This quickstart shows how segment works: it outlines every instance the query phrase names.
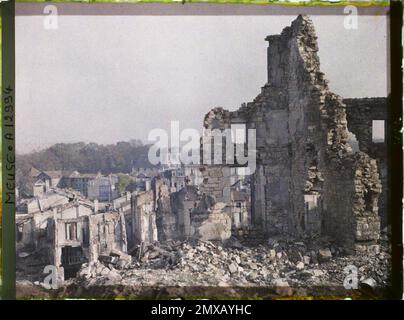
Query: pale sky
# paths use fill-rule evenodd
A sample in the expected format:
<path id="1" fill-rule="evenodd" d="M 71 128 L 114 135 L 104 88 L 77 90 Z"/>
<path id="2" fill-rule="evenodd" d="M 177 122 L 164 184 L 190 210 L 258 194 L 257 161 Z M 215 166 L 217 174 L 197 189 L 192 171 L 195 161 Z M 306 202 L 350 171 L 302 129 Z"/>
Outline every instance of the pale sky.
<path id="1" fill-rule="evenodd" d="M 149 131 L 154 128 L 169 129 L 170 120 L 180 120 L 180 128 L 201 128 L 204 115 L 213 107 L 219 106 L 232 110 L 239 108 L 241 103 L 252 101 L 266 81 L 266 35 L 278 34 L 295 19 L 295 16 L 59 16 L 58 30 L 44 30 L 43 16 L 16 16 L 16 139 L 17 151 L 23 153 L 47 147 L 58 142 L 93 142 L 105 144 L 134 139 L 140 139 L 146 142 Z M 325 74 L 331 90 L 344 97 L 386 96 L 388 91 L 387 24 L 385 16 L 358 16 L 358 30 L 345 30 L 343 21 L 344 16 L 312 16 L 318 38 L 321 69 Z"/>

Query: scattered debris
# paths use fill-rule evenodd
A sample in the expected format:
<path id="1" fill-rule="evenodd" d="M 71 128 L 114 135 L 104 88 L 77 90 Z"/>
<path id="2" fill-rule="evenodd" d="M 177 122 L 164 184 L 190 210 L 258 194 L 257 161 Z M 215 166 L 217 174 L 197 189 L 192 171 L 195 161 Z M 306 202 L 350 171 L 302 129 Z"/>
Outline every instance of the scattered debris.
<path id="1" fill-rule="evenodd" d="M 119 267 L 117 262 L 102 256 L 96 263 L 84 264 L 78 274 L 76 281 L 85 286 L 94 285 L 107 285 L 111 283 L 126 285 L 134 284 L 138 285 L 179 286 L 215 286 L 219 284 L 224 287 L 239 286 L 259 286 L 274 287 L 280 295 L 290 296 L 295 288 L 308 288 L 318 286 L 342 286 L 345 275 L 344 268 L 348 265 L 354 265 L 359 268 L 359 276 L 366 277 L 363 283 L 376 288 L 375 282 L 368 279 L 377 279 L 378 286 L 386 286 L 388 282 L 388 268 L 390 255 L 385 247 L 382 258 L 378 257 L 370 258 L 365 255 L 343 255 L 343 250 L 330 243 L 323 250 L 324 241 L 320 239 L 311 239 L 304 247 L 300 245 L 287 240 L 280 240 L 270 246 L 260 245 L 256 247 L 230 248 L 208 241 L 195 240 L 189 241 L 169 241 L 165 243 L 156 243 L 145 246 L 143 253 L 140 259 L 132 257 L 132 261 L 123 267 Z M 296 255 L 296 246 L 306 249 L 300 255 Z M 320 262 L 312 259 L 313 253 L 318 252 Z M 336 253 L 330 261 L 331 249 Z M 299 261 L 293 262 L 291 257 L 299 257 Z"/>

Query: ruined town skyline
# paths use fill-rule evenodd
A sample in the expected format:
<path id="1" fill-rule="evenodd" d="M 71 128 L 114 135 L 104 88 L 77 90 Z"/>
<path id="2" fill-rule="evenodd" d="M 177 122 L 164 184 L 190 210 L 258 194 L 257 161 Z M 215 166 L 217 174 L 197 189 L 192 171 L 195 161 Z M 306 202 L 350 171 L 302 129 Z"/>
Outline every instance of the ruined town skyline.
<path id="1" fill-rule="evenodd" d="M 285 296 L 308 294 L 324 295 L 319 286 L 337 289 L 344 297 L 353 288 L 340 280 L 347 266 L 359 266 L 364 274 L 359 281 L 383 292 L 389 284 L 389 192 L 390 180 L 387 151 L 391 136 L 389 131 L 380 139 L 374 135 L 377 122 L 382 129 L 389 127 L 389 97 L 353 98 L 341 97 L 331 91 L 318 57 L 319 46 L 313 21 L 306 15 L 300 15 L 278 33 L 267 36 L 267 81 L 256 97 L 236 110 L 214 107 L 200 119 L 205 129 L 225 133 L 235 124 L 247 128 L 242 138 L 248 149 L 243 154 L 253 152 L 256 165 L 254 172 L 246 177 L 242 172 L 247 166 L 231 151 L 231 163 L 190 164 L 181 166 L 170 161 L 155 168 L 132 167 L 130 174 L 98 174 L 67 170 L 28 169 L 18 184 L 16 215 L 17 255 L 17 284 L 22 287 L 34 285 L 48 290 L 50 285 L 39 276 L 44 265 L 51 265 L 55 272 L 53 289 L 72 290 L 69 296 L 82 295 L 100 286 L 106 291 L 119 285 L 132 290 L 124 294 L 131 296 L 142 296 L 147 287 L 190 289 L 188 295 L 195 296 L 199 286 L 238 287 L 261 287 L 265 290 L 258 294 Z M 202 148 L 203 159 L 224 153 L 229 148 L 220 144 L 219 150 Z M 208 134 L 199 139 L 199 145 L 215 145 L 216 141 Z M 254 134 L 255 145 L 249 145 L 250 128 Z M 112 158 L 106 158 L 106 163 L 115 164 Z"/>
<path id="2" fill-rule="evenodd" d="M 168 129 L 170 120 L 179 120 L 181 129 L 189 128 L 202 129 L 201 119 L 213 107 L 219 106 L 231 110 L 239 109 L 241 103 L 251 101 L 266 82 L 266 45 L 264 39 L 267 35 L 279 33 L 285 25 L 289 25 L 296 16 L 244 17 L 119 17 L 119 21 L 111 17 L 82 17 L 61 16 L 58 30 L 44 30 L 42 17 L 17 16 L 16 21 L 17 97 L 19 106 L 16 122 L 24 124 L 16 127 L 17 153 L 26 153 L 51 146 L 56 143 L 93 142 L 100 144 L 110 144 L 135 138 L 147 143 L 147 134 L 154 128 Z M 344 30 L 343 16 L 312 16 L 317 31 L 322 69 L 327 76 L 331 90 L 344 97 L 387 96 L 387 69 L 386 16 L 359 16 L 359 30 Z M 165 28 L 150 27 L 158 23 Z M 102 36 L 98 31 L 101 24 Z M 23 52 L 30 52 L 29 57 Z"/>

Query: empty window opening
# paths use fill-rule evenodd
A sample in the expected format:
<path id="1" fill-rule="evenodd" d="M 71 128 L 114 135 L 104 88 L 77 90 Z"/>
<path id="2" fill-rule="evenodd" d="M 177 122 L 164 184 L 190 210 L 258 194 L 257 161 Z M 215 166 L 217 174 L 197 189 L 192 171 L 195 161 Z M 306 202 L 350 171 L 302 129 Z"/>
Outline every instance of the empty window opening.
<path id="1" fill-rule="evenodd" d="M 371 190 L 366 190 L 365 195 L 364 193 L 365 208 L 366 212 L 372 212 L 373 210 L 373 195 Z"/>
<path id="2" fill-rule="evenodd" d="M 65 226 L 65 239 L 68 240 L 77 240 L 77 223 L 73 222 L 71 223 L 66 223 Z"/>
<path id="3" fill-rule="evenodd" d="M 373 120 L 372 123 L 372 142 L 377 143 L 381 143 L 385 142 L 385 121 L 383 120 Z"/>

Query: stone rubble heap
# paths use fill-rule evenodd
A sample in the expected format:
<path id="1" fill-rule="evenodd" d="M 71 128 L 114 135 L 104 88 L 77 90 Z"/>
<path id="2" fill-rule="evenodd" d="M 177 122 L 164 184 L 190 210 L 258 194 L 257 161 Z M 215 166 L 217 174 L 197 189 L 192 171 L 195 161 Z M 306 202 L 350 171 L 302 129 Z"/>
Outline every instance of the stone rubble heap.
<path id="1" fill-rule="evenodd" d="M 86 287 L 96 285 L 108 286 L 113 285 L 150 286 L 197 286 L 242 287 L 264 286 L 277 288 L 277 293 L 284 295 L 294 294 L 292 288 L 302 288 L 342 286 L 345 275 L 344 270 L 347 265 L 355 265 L 358 269 L 358 280 L 374 287 L 385 287 L 388 283 L 388 266 L 390 254 L 385 249 L 375 257 L 347 255 L 342 249 L 325 240 L 313 239 L 304 243 L 296 240 L 276 239 L 269 239 L 267 244 L 254 247 L 245 247 L 233 238 L 229 245 L 217 245 L 208 241 L 169 241 L 163 244 L 157 243 L 145 247 L 140 258 L 119 257 L 114 261 L 103 258 L 102 261 L 83 265 L 74 281 Z"/>

